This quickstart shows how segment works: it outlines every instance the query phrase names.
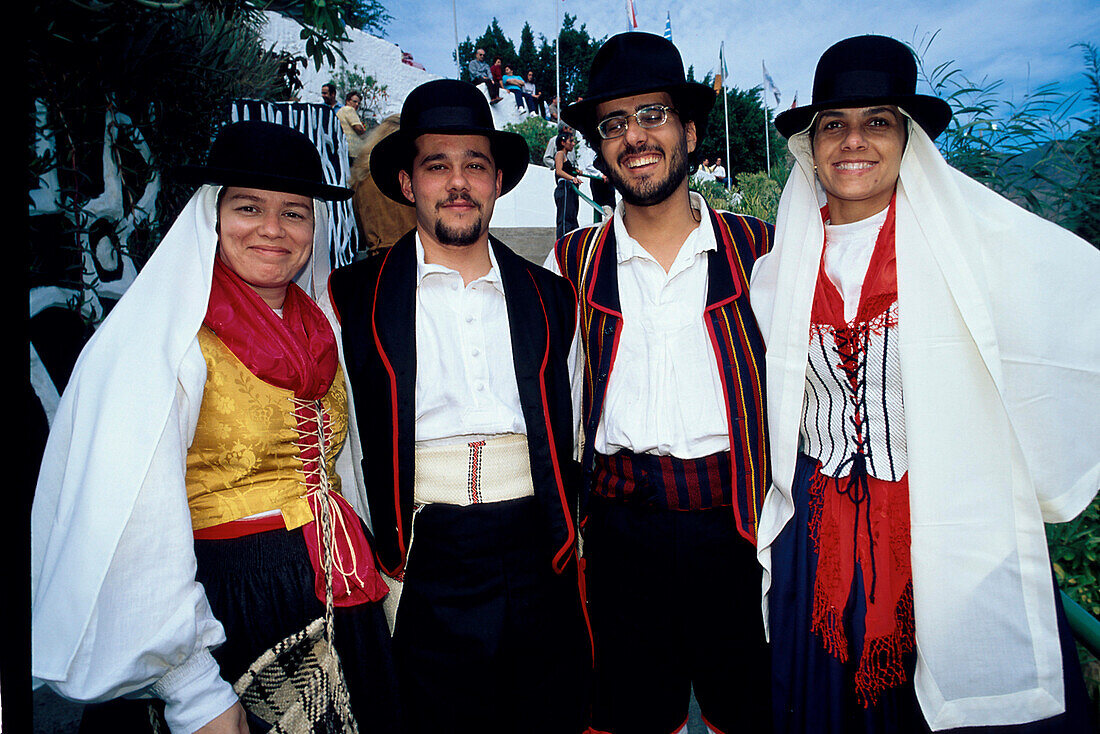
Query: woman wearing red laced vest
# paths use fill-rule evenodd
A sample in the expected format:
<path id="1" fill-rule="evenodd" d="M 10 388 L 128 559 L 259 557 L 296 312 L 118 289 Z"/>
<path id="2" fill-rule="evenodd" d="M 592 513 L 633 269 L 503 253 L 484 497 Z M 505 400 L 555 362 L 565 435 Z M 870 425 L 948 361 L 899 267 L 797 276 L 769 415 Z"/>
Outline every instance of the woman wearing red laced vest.
<path id="1" fill-rule="evenodd" d="M 61 400 L 45 451 L 32 511 L 32 674 L 69 699 L 108 704 L 87 707 L 83 730 L 139 731 L 149 725 L 148 702 L 112 701 L 119 698 L 161 699 L 171 732 L 258 732 L 268 727 L 242 708 L 231 686 L 264 651 L 325 613 L 325 577 L 319 561 L 319 516 L 327 512 L 334 526 L 333 594 L 336 608 L 334 637 L 359 725 L 391 732 L 394 701 L 388 631 L 379 601 L 387 591 L 372 558 L 361 484 L 344 440 L 353 430 L 337 340 L 326 314 L 312 301 L 313 283 L 327 280 L 328 200 L 348 199 L 352 191 L 325 184 L 320 156 L 312 141 L 290 128 L 266 122 L 239 122 L 220 131 L 206 166 L 185 168 L 180 174 L 200 186 L 146 265 L 83 351 Z"/>
<path id="2" fill-rule="evenodd" d="M 758 554 L 765 571 L 764 611 L 773 651 L 775 732 L 908 732 L 949 731 L 1077 732 L 1088 726 L 1088 704 L 1075 651 L 1053 583 L 1042 523 L 1070 520 L 1095 497 L 1100 472 L 1095 450 L 1075 437 L 1097 434 L 1100 385 L 1100 322 L 1094 290 L 1100 275 L 1100 256 L 1088 243 L 1008 202 L 947 165 L 932 143 L 952 119 L 950 107 L 937 98 L 916 94 L 916 66 L 911 50 L 893 39 L 866 35 L 840 42 L 825 52 L 816 69 L 812 104 L 779 114 L 775 122 L 797 160 L 778 211 L 776 246 L 755 266 L 749 293 L 767 348 L 767 392 L 773 473 L 758 527 Z"/>

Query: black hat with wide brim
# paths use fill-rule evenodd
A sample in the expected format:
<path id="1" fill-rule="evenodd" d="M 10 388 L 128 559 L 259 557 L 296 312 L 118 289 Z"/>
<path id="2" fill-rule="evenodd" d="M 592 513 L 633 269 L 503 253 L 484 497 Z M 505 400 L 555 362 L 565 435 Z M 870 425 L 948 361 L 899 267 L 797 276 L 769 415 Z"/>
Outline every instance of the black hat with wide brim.
<path id="1" fill-rule="evenodd" d="M 596 110 L 600 103 L 615 99 L 654 92 L 665 92 L 669 94 L 682 120 L 695 121 L 697 138 L 701 140 L 704 134 L 706 119 L 716 99 L 716 92 L 708 85 L 687 81 L 681 56 L 673 43 L 667 39 L 653 34 L 632 31 L 613 36 L 600 47 L 593 59 L 589 74 L 587 91 L 582 100 L 569 105 L 562 110 L 562 119 L 573 127 L 582 131 L 589 140 L 598 140 Z"/>
<path id="2" fill-rule="evenodd" d="M 411 91 L 402 105 L 400 129 L 380 141 L 370 153 L 369 167 L 373 181 L 388 198 L 405 205 L 413 204 L 403 193 L 398 175 L 401 170 L 409 171 L 416 151 L 415 139 L 423 134 L 480 135 L 488 138 L 495 165 L 502 175 L 501 196 L 513 189 L 523 177 L 529 161 L 529 149 L 525 139 L 520 134 L 496 130 L 488 101 L 478 88 L 466 82 L 447 79 L 440 79 L 424 83 Z"/>
<path id="3" fill-rule="evenodd" d="M 324 200 L 343 201 L 353 196 L 350 189 L 326 183 L 320 154 L 315 144 L 303 134 L 287 126 L 263 121 L 242 121 L 226 125 L 218 134 L 212 146 L 205 165 L 185 165 L 176 170 L 177 176 L 185 182 L 195 184 L 211 184 L 268 190 L 296 194 Z"/>
<path id="4" fill-rule="evenodd" d="M 865 35 L 842 40 L 826 50 L 817 64 L 811 104 L 786 111 L 777 115 L 774 122 L 777 129 L 786 138 L 805 130 L 811 123 L 817 113 L 823 110 L 882 105 L 894 105 L 903 109 L 934 139 L 945 130 L 952 116 L 950 106 L 940 98 L 916 93 L 917 67 L 913 52 L 901 42 L 885 36 Z"/>

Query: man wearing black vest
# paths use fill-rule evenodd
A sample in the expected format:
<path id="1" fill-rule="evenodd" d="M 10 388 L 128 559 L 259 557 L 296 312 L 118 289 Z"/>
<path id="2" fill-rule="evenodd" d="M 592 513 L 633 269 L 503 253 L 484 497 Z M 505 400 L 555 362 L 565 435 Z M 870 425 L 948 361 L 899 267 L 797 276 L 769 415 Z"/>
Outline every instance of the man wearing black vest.
<path id="1" fill-rule="evenodd" d="M 522 259 L 487 233 L 495 200 L 518 184 L 526 168 L 529 149 L 521 136 L 495 130 L 488 102 L 472 84 L 438 79 L 414 89 L 403 104 L 401 130 L 380 142 L 371 154 L 370 171 L 381 191 L 400 205 L 415 205 L 417 226 L 381 256 L 334 271 L 330 280 L 331 299 L 340 321 L 343 352 L 352 391 L 377 557 L 399 598 L 394 625 L 394 653 L 408 733 L 456 731 L 578 733 L 585 729 L 591 652 L 577 574 L 575 525 L 578 477 L 574 462 L 568 351 L 575 329 L 575 298 L 568 282 Z"/>
<path id="2" fill-rule="evenodd" d="M 687 173 L 716 94 L 706 85 L 686 82 L 680 55 L 669 40 L 633 31 L 610 38 L 593 57 L 586 97 L 563 110 L 563 119 L 584 134 L 597 154 L 596 166 L 608 177 L 623 199 L 611 221 L 572 232 L 558 242 L 546 266 L 567 276 L 579 295 L 578 359 L 581 366 L 583 568 L 596 653 L 592 729 L 615 734 L 668 734 L 685 731 L 691 689 L 711 732 L 770 731 L 770 668 L 760 608 L 761 569 L 755 557 L 755 529 L 768 474 L 763 393 L 764 345 L 749 304 L 747 285 L 754 261 L 771 246 L 773 226 L 757 219 L 711 210 L 699 195 L 688 192 Z"/>

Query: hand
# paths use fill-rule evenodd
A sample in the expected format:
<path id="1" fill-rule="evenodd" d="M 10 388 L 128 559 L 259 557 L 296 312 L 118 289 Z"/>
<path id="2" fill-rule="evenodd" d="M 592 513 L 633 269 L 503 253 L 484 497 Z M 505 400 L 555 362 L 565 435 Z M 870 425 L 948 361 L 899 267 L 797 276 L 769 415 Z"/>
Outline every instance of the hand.
<path id="1" fill-rule="evenodd" d="M 250 734 L 245 710 L 241 703 L 237 702 L 231 707 L 195 732 L 195 734 Z"/>

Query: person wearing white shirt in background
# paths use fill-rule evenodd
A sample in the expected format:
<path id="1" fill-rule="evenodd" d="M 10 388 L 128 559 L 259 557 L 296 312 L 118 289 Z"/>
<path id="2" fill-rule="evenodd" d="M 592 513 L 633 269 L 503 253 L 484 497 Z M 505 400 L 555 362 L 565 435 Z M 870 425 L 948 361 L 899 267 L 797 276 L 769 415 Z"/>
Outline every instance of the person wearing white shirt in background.
<path id="1" fill-rule="evenodd" d="M 363 447 L 368 497 L 381 567 L 399 593 L 394 622 L 394 655 L 407 717 L 405 732 L 475 731 L 580 734 L 586 727 L 586 697 L 592 657 L 577 573 L 577 474 L 572 457 L 573 426 L 568 351 L 574 331 L 575 299 L 569 283 L 520 257 L 487 233 L 496 199 L 516 186 L 526 170 L 529 152 L 521 135 L 495 130 L 488 102 L 477 88 L 462 81 L 435 80 L 414 89 L 403 103 L 400 128 L 371 151 L 370 172 L 379 189 L 399 206 L 415 206 L 417 225 L 384 255 L 336 270 L 330 279 Z"/>
<path id="2" fill-rule="evenodd" d="M 714 178 L 714 179 L 723 184 L 727 184 L 727 177 L 726 170 L 722 163 L 722 157 L 717 157 L 714 165 L 710 171 Z"/>
<path id="3" fill-rule="evenodd" d="M 692 688 L 711 732 L 765 731 L 769 716 L 769 658 L 755 595 L 761 584 L 761 570 L 755 559 L 755 525 L 768 474 L 763 399 L 763 343 L 749 305 L 747 279 L 754 260 L 769 249 L 773 228 L 761 220 L 712 210 L 687 188 L 687 171 L 716 95 L 710 87 L 686 81 L 681 57 L 671 42 L 652 34 L 633 32 L 611 37 L 594 56 L 585 98 L 563 110 L 563 119 L 582 132 L 598 154 L 597 164 L 623 199 L 611 220 L 564 236 L 547 259 L 547 268 L 565 274 L 580 295 L 574 388 L 581 426 L 583 561 L 596 656 L 592 728 L 599 731 L 663 734 L 685 730 Z"/>

